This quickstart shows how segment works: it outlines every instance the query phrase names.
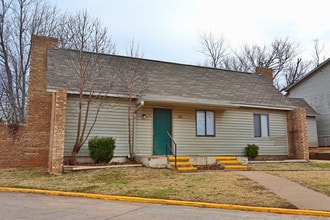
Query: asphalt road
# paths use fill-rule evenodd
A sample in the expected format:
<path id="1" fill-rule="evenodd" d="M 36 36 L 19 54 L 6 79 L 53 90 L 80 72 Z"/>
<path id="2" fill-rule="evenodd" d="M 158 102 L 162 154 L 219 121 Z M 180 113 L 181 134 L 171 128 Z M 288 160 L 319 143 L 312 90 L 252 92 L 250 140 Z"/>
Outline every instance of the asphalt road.
<path id="1" fill-rule="evenodd" d="M 203 208 L 169 205 L 165 205 L 142 203 L 114 201 L 74 197 L 56 196 L 52 196 L 40 194 L 16 193 L 0 192 L 0 220 L 28 219 L 34 219 L 32 220 L 45 219 L 49 220 L 53 219 L 70 220 L 99 219 L 103 220 L 107 219 L 144 220 L 151 219 L 156 220 L 160 219 L 164 220 L 169 219 L 191 220 L 212 219 L 230 220 L 241 219 L 249 220 L 264 219 L 270 220 L 289 219 L 323 219 L 321 220 L 330 219 L 329 217 L 322 217 L 298 215 L 290 215 L 254 212 L 240 211 L 219 209 Z"/>

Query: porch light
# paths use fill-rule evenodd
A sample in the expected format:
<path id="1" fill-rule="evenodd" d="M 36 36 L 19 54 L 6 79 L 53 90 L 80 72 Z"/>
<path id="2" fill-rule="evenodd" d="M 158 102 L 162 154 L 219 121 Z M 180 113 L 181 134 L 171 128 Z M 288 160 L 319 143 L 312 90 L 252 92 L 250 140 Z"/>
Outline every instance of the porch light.
<path id="1" fill-rule="evenodd" d="M 144 112 L 142 115 L 143 120 L 144 119 L 146 118 L 146 114 Z"/>

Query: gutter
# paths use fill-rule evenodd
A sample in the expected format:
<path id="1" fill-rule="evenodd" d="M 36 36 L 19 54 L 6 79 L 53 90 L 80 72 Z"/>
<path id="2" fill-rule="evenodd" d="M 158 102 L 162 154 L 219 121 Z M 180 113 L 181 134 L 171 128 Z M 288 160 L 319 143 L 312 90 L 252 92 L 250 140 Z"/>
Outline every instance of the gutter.
<path id="1" fill-rule="evenodd" d="M 132 131 L 133 135 L 132 146 L 133 158 L 135 155 L 135 150 L 134 150 L 136 143 L 135 144 L 136 136 L 136 122 L 137 114 L 138 110 L 144 106 L 144 101 L 142 100 L 139 105 L 134 112 L 133 117 L 133 133 Z"/>

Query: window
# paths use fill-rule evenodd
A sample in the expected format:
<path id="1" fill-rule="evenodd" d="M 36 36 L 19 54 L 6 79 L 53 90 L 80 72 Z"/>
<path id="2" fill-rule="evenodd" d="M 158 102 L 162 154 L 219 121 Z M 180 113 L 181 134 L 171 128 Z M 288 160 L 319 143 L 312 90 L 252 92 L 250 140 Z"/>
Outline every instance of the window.
<path id="1" fill-rule="evenodd" d="M 268 115 L 264 114 L 254 114 L 254 131 L 255 137 L 268 137 L 269 135 Z"/>
<path id="2" fill-rule="evenodd" d="M 199 136 L 215 136 L 215 115 L 214 111 L 196 111 L 196 135 Z"/>

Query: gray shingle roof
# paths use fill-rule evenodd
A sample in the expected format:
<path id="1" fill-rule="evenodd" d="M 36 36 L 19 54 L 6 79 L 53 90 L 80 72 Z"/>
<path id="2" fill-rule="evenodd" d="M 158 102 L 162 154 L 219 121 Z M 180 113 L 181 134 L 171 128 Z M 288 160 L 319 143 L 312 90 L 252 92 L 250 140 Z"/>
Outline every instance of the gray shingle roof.
<path id="1" fill-rule="evenodd" d="M 131 63 L 139 63 L 148 79 L 148 91 L 140 98 L 143 100 L 163 102 L 184 103 L 192 103 L 204 105 L 231 106 L 253 106 L 265 108 L 269 108 L 290 109 L 294 107 L 290 101 L 285 97 L 268 81 L 261 74 L 238 72 L 197 66 L 172 63 L 142 59 L 137 59 L 128 57 L 109 55 L 102 55 L 97 58 L 104 66 L 95 80 L 95 91 L 101 91 L 110 84 L 114 79 L 110 77 L 115 73 L 122 72 L 129 67 Z M 78 91 L 79 82 L 70 63 L 75 65 L 78 63 L 72 59 L 72 56 L 63 56 L 69 51 L 60 49 L 50 49 L 48 53 L 47 90 L 55 90 L 60 88 L 64 88 L 70 93 L 74 93 Z M 115 86 L 112 86 L 111 94 L 122 95 L 128 94 L 123 88 L 123 84 L 117 79 Z M 69 53 L 78 54 L 78 52 L 72 51 Z"/>
<path id="2" fill-rule="evenodd" d="M 311 116 L 315 116 L 319 115 L 303 98 L 289 98 L 290 102 L 296 107 L 299 108 L 305 108 L 306 110 L 306 115 Z"/>

